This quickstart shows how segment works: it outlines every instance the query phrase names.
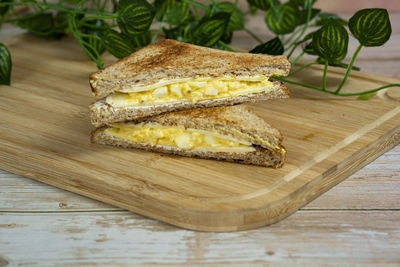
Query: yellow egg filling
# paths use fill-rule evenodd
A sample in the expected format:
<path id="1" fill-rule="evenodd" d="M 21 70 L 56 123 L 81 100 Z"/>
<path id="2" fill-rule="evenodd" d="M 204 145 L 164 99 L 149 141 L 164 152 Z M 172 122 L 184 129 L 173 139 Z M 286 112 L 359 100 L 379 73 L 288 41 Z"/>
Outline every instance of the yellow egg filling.
<path id="1" fill-rule="evenodd" d="M 251 152 L 256 150 L 249 142 L 240 140 L 227 136 L 212 132 L 194 129 L 186 129 L 183 127 L 167 127 L 152 123 L 126 124 L 113 123 L 111 128 L 105 130 L 106 133 L 122 139 L 137 143 L 149 144 L 153 146 L 160 145 L 173 147 L 177 147 L 184 150 L 194 150 L 216 152 L 235 152 L 239 153 L 244 152 Z"/>
<path id="2" fill-rule="evenodd" d="M 128 106 L 170 103 L 170 102 L 189 101 L 195 103 L 199 101 L 218 98 L 232 97 L 254 93 L 266 92 L 272 89 L 273 83 L 267 79 L 256 81 L 234 80 L 196 80 L 174 83 L 162 86 L 149 90 L 137 92 L 117 92 L 108 96 L 106 100 L 107 103 L 114 106 Z"/>

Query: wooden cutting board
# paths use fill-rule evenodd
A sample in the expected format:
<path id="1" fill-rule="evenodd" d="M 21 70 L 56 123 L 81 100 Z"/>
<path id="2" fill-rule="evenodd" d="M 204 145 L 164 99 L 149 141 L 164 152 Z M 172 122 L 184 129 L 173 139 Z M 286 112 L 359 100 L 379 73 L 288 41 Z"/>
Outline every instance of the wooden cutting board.
<path id="1" fill-rule="evenodd" d="M 0 86 L 0 168 L 28 177 L 156 219 L 185 228 L 207 231 L 234 231 L 264 226 L 281 220 L 334 186 L 396 144 L 400 142 L 400 103 L 396 98 L 396 91 L 384 92 L 367 101 L 333 96 L 289 85 L 292 95 L 291 99 L 268 101 L 249 105 L 251 110 L 282 131 L 287 152 L 287 161 L 283 168 L 277 169 L 166 155 L 90 144 L 89 137 L 92 127 L 89 121 L 88 105 L 94 100 L 89 89 L 88 75 L 96 70 L 95 65 L 88 60 L 74 40 L 67 38 L 61 41 L 47 41 L 24 34 L 8 42 L 13 61 L 12 86 Z M 363 73 L 354 72 L 346 87 L 351 91 L 371 89 L 396 80 Z M 319 83 L 322 75 L 320 66 L 299 73 L 296 79 L 306 82 Z M 340 69 L 332 69 L 329 74 L 329 86 L 336 85 L 344 72 Z M 112 62 L 114 58 L 107 56 L 107 62 Z"/>

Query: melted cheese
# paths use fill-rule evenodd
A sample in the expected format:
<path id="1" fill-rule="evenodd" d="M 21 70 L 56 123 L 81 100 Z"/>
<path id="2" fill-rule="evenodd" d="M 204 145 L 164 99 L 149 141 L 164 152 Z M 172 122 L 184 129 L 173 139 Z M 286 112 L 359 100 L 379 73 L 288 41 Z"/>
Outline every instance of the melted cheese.
<path id="1" fill-rule="evenodd" d="M 123 92 L 121 91 L 110 95 L 106 98 L 106 102 L 111 105 L 116 107 L 133 106 L 153 105 L 186 101 L 189 101 L 195 103 L 202 100 L 231 97 L 250 94 L 252 93 L 267 92 L 273 88 L 273 83 L 264 77 L 264 80 L 201 80 L 192 80 L 174 83 L 157 87 L 150 90 L 135 92 Z"/>
<path id="2" fill-rule="evenodd" d="M 159 82 L 148 85 L 145 85 L 133 86 L 129 84 L 124 86 L 121 87 L 123 88 L 115 88 L 116 91 L 125 92 L 125 93 L 134 92 L 139 92 L 152 90 L 159 87 L 166 86 L 173 84 L 182 83 L 192 81 L 211 81 L 215 80 L 234 81 L 262 81 L 269 78 L 266 77 L 261 75 L 256 75 L 258 76 L 243 76 L 229 77 L 225 77 L 217 79 L 209 77 L 199 77 L 194 79 L 192 78 L 167 79 L 160 80 Z"/>
<path id="3" fill-rule="evenodd" d="M 105 132 L 119 138 L 139 143 L 149 144 L 153 146 L 160 145 L 172 147 L 177 147 L 184 150 L 193 150 L 215 152 L 234 152 L 238 153 L 255 151 L 255 149 L 249 142 L 236 139 L 229 136 L 221 135 L 217 133 L 181 127 L 167 127 L 156 124 L 145 123 L 133 124 L 120 124 L 116 123 L 111 125 L 112 127 L 105 130 Z"/>

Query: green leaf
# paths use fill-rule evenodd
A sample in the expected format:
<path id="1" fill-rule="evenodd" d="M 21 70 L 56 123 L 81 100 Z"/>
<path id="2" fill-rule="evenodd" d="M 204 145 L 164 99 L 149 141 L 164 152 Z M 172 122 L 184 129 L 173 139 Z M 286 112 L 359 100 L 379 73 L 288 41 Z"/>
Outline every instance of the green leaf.
<path id="1" fill-rule="evenodd" d="M 236 5 L 230 2 L 220 2 L 216 4 L 217 13 L 218 12 L 223 12 L 230 13 L 231 15 L 228 26 L 227 31 L 243 30 L 244 26 L 244 13 L 239 9 L 238 9 Z"/>
<path id="2" fill-rule="evenodd" d="M 341 18 L 337 15 L 332 13 L 322 12 L 323 13 L 319 13 L 316 18 L 316 24 L 320 26 L 322 26 L 328 22 L 328 20 L 334 20 L 338 23 L 344 26 L 347 25 L 347 21 Z"/>
<path id="3" fill-rule="evenodd" d="M 117 6 L 118 17 L 117 20 L 118 25 L 120 28 L 122 33 L 127 34 L 132 36 L 137 35 L 143 34 L 148 31 L 152 23 L 155 13 L 153 6 L 144 0 L 120 0 Z"/>
<path id="4" fill-rule="evenodd" d="M 328 65 L 333 66 L 347 69 L 349 65 L 345 63 L 341 62 L 337 63 L 331 63 Z M 319 57 L 318 57 L 316 61 L 317 63 L 321 64 L 325 64 L 325 60 L 323 58 Z M 353 65 L 351 70 L 360 71 L 360 68 L 356 66 Z"/>
<path id="5" fill-rule="evenodd" d="M 180 0 L 156 0 L 154 3 L 155 11 L 155 16 L 158 21 L 161 21 L 164 17 L 164 21 L 171 25 L 177 25 L 183 23 L 191 17 L 191 13 L 189 7 L 187 3 Z"/>
<path id="6" fill-rule="evenodd" d="M 224 35 L 226 31 L 230 18 L 231 14 L 223 12 L 220 12 L 211 17 L 201 20 L 199 24 L 195 27 L 192 33 L 190 33 L 190 38 L 192 43 L 199 45 L 210 47 L 214 46 Z"/>
<path id="7" fill-rule="evenodd" d="M 358 96 L 358 99 L 361 100 L 368 100 L 373 97 L 378 93 L 376 92 L 373 93 L 361 95 Z"/>
<path id="8" fill-rule="evenodd" d="M 348 45 L 348 34 L 345 28 L 334 20 L 329 19 L 326 24 L 313 34 L 312 42 L 312 46 L 315 53 L 319 56 L 325 59 L 330 63 L 337 63 L 344 59 L 347 53 Z"/>
<path id="9" fill-rule="evenodd" d="M 81 38 L 86 42 L 90 44 L 88 45 L 84 45 L 93 55 L 97 55 L 95 54 L 101 55 L 106 49 L 102 39 L 101 40 L 103 29 L 108 28 L 108 24 L 103 20 L 99 19 L 88 21 L 82 29 L 82 32 L 86 34 L 90 35 L 90 37 L 85 37 Z"/>
<path id="10" fill-rule="evenodd" d="M 233 35 L 233 33 L 228 31 L 227 30 L 221 38 L 221 41 L 225 43 L 226 44 L 227 44 L 231 43 Z"/>
<path id="11" fill-rule="evenodd" d="M 306 35 L 303 39 L 295 43 L 298 44 L 296 45 L 301 44 L 307 41 L 312 39 L 313 35 L 315 32 L 316 31 L 312 32 L 311 32 Z"/>
<path id="12" fill-rule="evenodd" d="M 177 0 L 155 0 L 153 4 L 155 11 L 155 18 L 157 21 L 161 21 L 165 13 L 166 14 L 167 12 L 167 6 L 169 2 L 174 2 Z"/>
<path id="13" fill-rule="evenodd" d="M 290 33 L 298 26 L 301 21 L 301 15 L 300 11 L 297 6 L 292 3 L 288 2 L 289 3 L 282 4 L 269 9 L 266 13 L 265 20 L 268 27 L 271 31 L 278 35 Z"/>
<path id="14" fill-rule="evenodd" d="M 172 3 L 172 1 L 169 2 L 167 6 L 166 18 L 166 22 L 171 25 L 177 25 L 187 20 L 191 17 L 191 13 L 188 4 L 182 1 L 175 0 L 175 3 Z"/>
<path id="15" fill-rule="evenodd" d="M 302 10 L 301 13 L 299 25 L 305 24 L 307 20 L 308 12 L 307 10 Z M 321 11 L 320 9 L 314 9 L 314 7 L 311 11 L 311 14 L 310 21 L 318 15 Z"/>
<path id="16" fill-rule="evenodd" d="M 374 8 L 364 9 L 356 12 L 354 16 L 350 18 L 349 23 L 349 28 L 354 37 L 359 41 L 361 45 L 369 47 L 378 46 L 382 45 L 388 41 L 390 37 L 392 32 L 391 25 L 388 13 L 386 9 Z"/>
<path id="17" fill-rule="evenodd" d="M 111 29 L 105 31 L 102 35 L 104 44 L 107 50 L 108 51 L 113 55 L 118 58 L 122 58 L 127 56 L 134 52 L 135 48 L 127 36 L 116 31 Z"/>
<path id="18" fill-rule="evenodd" d="M 54 18 L 54 30 L 55 32 L 59 32 L 61 34 L 66 34 L 69 32 L 68 23 L 69 16 L 72 16 L 72 14 L 68 12 L 60 11 L 58 12 L 57 12 Z M 82 14 L 77 14 L 76 13 L 75 18 L 77 24 L 79 20 L 83 18 L 84 15 Z"/>
<path id="19" fill-rule="evenodd" d="M 172 39 L 180 41 L 184 41 L 186 39 L 184 38 L 185 26 L 183 25 L 181 25 L 170 29 L 164 28 L 163 29 L 164 34 L 167 39 Z"/>
<path id="20" fill-rule="evenodd" d="M 55 20 L 52 13 L 43 13 L 39 12 L 41 13 L 36 13 L 27 15 L 19 19 L 16 24 L 20 27 L 27 30 L 31 33 L 39 36 L 43 36 L 58 39 L 65 35 L 66 30 L 65 26 L 59 26 Z"/>
<path id="21" fill-rule="evenodd" d="M 31 14 L 24 17 L 23 17 L 17 21 L 17 25 L 22 28 L 25 29 L 34 34 L 44 36 L 48 36 L 52 34 L 53 32 L 54 25 L 54 21 L 53 17 L 51 13 L 37 13 L 35 14 Z"/>
<path id="22" fill-rule="evenodd" d="M 221 42 L 217 42 L 212 48 L 226 51 L 230 51 L 226 46 L 221 44 Z"/>
<path id="23" fill-rule="evenodd" d="M 10 6 L 8 5 L 4 5 L 4 3 L 10 3 L 14 1 L 12 0 L 0 0 L 0 16 L 1 16 L 5 15 L 8 11 Z"/>
<path id="24" fill-rule="evenodd" d="M 132 36 L 130 39 L 131 43 L 133 44 L 135 48 L 142 48 L 142 47 L 147 45 L 150 44 L 151 40 L 151 35 L 150 31 L 147 32 L 141 35 Z"/>
<path id="25" fill-rule="evenodd" d="M 5 85 L 10 85 L 10 81 L 12 65 L 10 52 L 4 44 L 0 43 L 0 84 Z"/>
<path id="26" fill-rule="evenodd" d="M 194 30 L 198 25 L 196 21 L 191 21 L 184 26 L 183 31 L 183 40 L 186 42 L 193 43 L 193 32 Z M 199 25 L 201 22 L 200 20 L 200 22 Z"/>
<path id="27" fill-rule="evenodd" d="M 254 6 L 250 5 L 249 6 L 249 10 L 250 14 L 254 16 L 257 12 L 258 8 Z"/>
<path id="28" fill-rule="evenodd" d="M 281 55 L 284 53 L 284 49 L 283 45 L 281 41 L 277 36 L 276 38 L 272 39 L 265 43 L 257 46 L 249 52 L 252 53 L 256 54 L 260 53 L 262 54 L 277 55 Z"/>
<path id="29" fill-rule="evenodd" d="M 248 4 L 252 7 L 256 7 L 257 8 L 265 11 L 269 9 L 270 7 L 269 0 L 247 0 Z M 279 3 L 279 1 L 278 0 L 274 0 L 274 2 L 277 6 Z"/>
<path id="30" fill-rule="evenodd" d="M 62 31 L 67 32 L 68 28 L 68 19 L 69 13 L 67 12 L 59 11 L 61 12 L 57 12 L 54 18 L 54 20 L 56 27 L 60 29 Z"/>
<path id="31" fill-rule="evenodd" d="M 291 0 L 289 1 L 300 7 L 304 9 L 306 9 L 306 7 L 307 1 L 305 0 Z M 311 0 L 311 5 L 314 5 L 317 0 Z"/>
<path id="32" fill-rule="evenodd" d="M 306 45 L 303 49 L 304 52 L 311 55 L 317 55 L 313 48 L 312 43 L 310 43 Z"/>

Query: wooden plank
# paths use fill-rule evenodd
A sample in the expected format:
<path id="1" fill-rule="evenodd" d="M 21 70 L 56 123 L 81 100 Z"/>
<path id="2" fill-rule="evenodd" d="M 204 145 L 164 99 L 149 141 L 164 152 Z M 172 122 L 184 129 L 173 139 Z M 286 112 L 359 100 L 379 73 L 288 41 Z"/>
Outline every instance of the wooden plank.
<path id="1" fill-rule="evenodd" d="M 167 156 L 135 150 L 127 150 L 89 144 L 88 136 L 91 130 L 86 106 L 93 100 L 87 84 L 87 77 L 91 63 L 87 59 L 77 60 L 80 49 L 70 38 L 61 43 L 44 41 L 33 37 L 20 37 L 30 42 L 16 42 L 9 47 L 13 54 L 14 70 L 13 83 L 11 87 L 0 86 L 0 141 L 2 145 L 0 152 L 0 166 L 4 169 L 127 209 L 173 224 L 192 229 L 219 231 L 229 231 L 253 228 L 274 222 L 287 216 L 344 179 L 400 141 L 400 108 L 396 102 L 377 97 L 367 102 L 318 94 L 309 90 L 292 87 L 292 99 L 265 102 L 249 105 L 256 113 L 280 129 L 286 138 L 284 144 L 288 150 L 288 159 L 283 169 L 276 170 L 214 161 Z M 376 87 L 386 82 L 386 78 L 362 73 L 355 73 L 345 89 Z M 296 78 L 314 83 L 314 76 L 320 76 L 320 67 L 314 67 Z M 329 86 L 343 74 L 342 69 L 331 69 Z M 33 71 L 30 62 L 40 66 L 37 71 Z M 34 52 L 27 61 L 27 50 Z M 63 55 L 58 58 L 53 57 L 58 53 Z M 73 53 L 72 61 L 68 53 Z"/>
<path id="2" fill-rule="evenodd" d="M 289 218 L 271 226 L 256 230 L 231 233 L 211 233 L 182 230 L 166 224 L 127 212 L 111 212 L 26 214 L 4 213 L 0 215 L 0 258 L 12 266 L 20 265 L 39 266 L 101 264 L 99 265 L 166 264 L 185 266 L 189 264 L 220 264 L 224 263 L 249 265 L 250 264 L 299 265 L 303 266 L 332 264 L 352 266 L 368 264 L 372 266 L 400 264 L 400 211 L 355 212 L 351 211 L 339 213 L 330 211 L 300 211 Z"/>
<path id="3" fill-rule="evenodd" d="M 366 166 L 343 182 L 307 205 L 302 209 L 335 209 L 339 210 L 344 209 L 372 209 L 399 209 L 400 197 L 400 145 L 387 152 L 372 163 Z"/>
<path id="4" fill-rule="evenodd" d="M 312 209 L 347 210 L 351 209 L 372 210 L 398 209 L 400 201 L 400 162 L 398 158 L 400 154 L 400 146 L 395 147 L 344 181 L 301 209 Z M 96 211 L 119 210 L 119 208 L 97 201 L 26 178 L 4 171 L 0 171 L 0 212 L 33 212 Z"/>

